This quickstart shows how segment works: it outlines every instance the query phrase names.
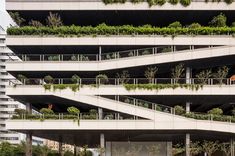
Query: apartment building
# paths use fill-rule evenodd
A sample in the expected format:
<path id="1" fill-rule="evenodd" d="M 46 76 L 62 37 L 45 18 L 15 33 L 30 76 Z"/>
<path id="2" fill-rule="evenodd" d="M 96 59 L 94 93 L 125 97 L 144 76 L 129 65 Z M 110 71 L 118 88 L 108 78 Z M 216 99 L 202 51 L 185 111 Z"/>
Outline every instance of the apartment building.
<path id="1" fill-rule="evenodd" d="M 197 154 L 206 154 L 223 155 L 224 151 L 220 147 L 209 152 L 205 147 L 211 147 L 215 144 L 225 146 L 230 155 L 234 156 L 235 117 L 233 113 L 235 97 L 234 73 L 235 43 L 235 4 L 232 0 L 220 2 L 193 0 L 170 1 L 158 0 L 149 1 L 53 0 L 6 0 L 6 10 L 12 14 L 19 27 L 12 27 L 7 30 L 6 44 L 20 60 L 7 61 L 6 71 L 18 79 L 10 82 L 6 89 L 6 94 L 14 99 L 22 101 L 26 107 L 26 112 L 16 115 L 6 122 L 7 129 L 26 134 L 27 156 L 32 156 L 32 136 L 53 140 L 59 142 L 58 151 L 62 156 L 63 151 L 62 144 L 68 144 L 80 147 L 87 146 L 91 148 L 97 148 L 101 155 L 112 156 L 134 155 L 139 156 L 151 155 L 170 156 L 179 154 L 188 156 L 192 154 L 195 145 L 202 147 Z M 40 114 L 31 114 L 32 109 L 42 113 Z M 78 154 L 75 149 L 74 155 Z"/>

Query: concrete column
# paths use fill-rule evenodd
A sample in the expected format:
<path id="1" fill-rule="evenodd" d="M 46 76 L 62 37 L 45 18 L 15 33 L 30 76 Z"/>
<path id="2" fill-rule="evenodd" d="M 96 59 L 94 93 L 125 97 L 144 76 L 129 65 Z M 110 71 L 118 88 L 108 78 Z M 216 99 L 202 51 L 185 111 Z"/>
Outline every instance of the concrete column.
<path id="1" fill-rule="evenodd" d="M 62 148 L 63 145 L 62 140 L 63 142 L 62 136 L 59 136 L 59 149 L 58 147 L 59 156 L 63 156 L 63 146 Z"/>
<path id="2" fill-rule="evenodd" d="M 102 108 L 98 108 L 99 121 L 100 120 L 104 119 L 103 118 L 103 109 Z"/>
<path id="3" fill-rule="evenodd" d="M 191 68 L 190 67 L 186 67 L 186 82 L 187 84 L 191 84 L 191 80 L 190 79 L 192 76 Z"/>
<path id="4" fill-rule="evenodd" d="M 188 133 L 186 134 L 185 143 L 185 152 L 186 156 L 190 156 L 190 134 Z"/>
<path id="5" fill-rule="evenodd" d="M 166 155 L 168 156 L 172 156 L 172 142 L 167 142 L 166 145 L 167 143 Z"/>
<path id="6" fill-rule="evenodd" d="M 231 151 L 231 156 L 234 156 L 234 138 L 232 137 L 230 141 Z"/>
<path id="7" fill-rule="evenodd" d="M 32 156 L 32 133 L 30 132 L 29 131 L 26 135 L 26 156 Z"/>
<path id="8" fill-rule="evenodd" d="M 190 108 L 191 102 L 186 102 L 186 113 L 189 113 L 190 112 Z"/>
<path id="9" fill-rule="evenodd" d="M 102 49 L 100 45 L 99 48 L 99 60 L 101 60 Z"/>
<path id="10" fill-rule="evenodd" d="M 100 136 L 100 148 L 104 148 L 105 150 L 105 138 L 103 133 L 101 133 Z M 100 154 L 100 156 L 105 156 L 105 153 L 101 153 L 103 154 Z"/>
<path id="11" fill-rule="evenodd" d="M 30 114 L 32 114 L 32 105 L 30 103 L 26 103 L 26 111 Z"/>

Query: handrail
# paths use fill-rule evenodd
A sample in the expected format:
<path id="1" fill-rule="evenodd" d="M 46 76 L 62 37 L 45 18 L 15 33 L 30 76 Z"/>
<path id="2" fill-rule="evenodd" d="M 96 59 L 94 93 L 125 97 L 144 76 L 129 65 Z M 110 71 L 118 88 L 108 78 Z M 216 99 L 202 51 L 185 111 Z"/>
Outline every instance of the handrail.
<path id="1" fill-rule="evenodd" d="M 102 85 L 140 85 L 149 84 L 153 85 L 162 84 L 177 84 L 206 85 L 230 85 L 234 84 L 234 80 L 233 82 L 230 78 L 223 78 L 225 79 L 217 78 L 206 78 L 202 79 L 196 78 L 188 78 L 190 79 L 182 78 L 177 79 L 175 78 L 156 78 L 152 79 L 142 78 L 128 78 L 124 79 L 120 78 L 110 78 L 106 79 L 98 78 L 80 78 L 77 83 L 75 83 L 70 79 L 72 78 L 54 78 L 51 83 L 46 81 L 49 81 L 42 78 L 28 78 L 26 79 L 19 80 L 15 79 L 10 79 L 9 81 L 9 85 L 43 85 L 48 84 L 52 85 L 71 84 L 76 84 L 81 86 L 84 85 L 91 85 L 95 87 Z"/>
<path id="2" fill-rule="evenodd" d="M 215 47 L 211 46 L 200 48 L 195 48 L 195 46 L 187 46 L 180 49 L 177 48 L 177 46 L 157 46 L 159 47 L 144 48 L 138 49 L 134 49 L 122 51 L 118 51 L 106 53 L 96 54 L 18 54 L 12 55 L 12 54 L 9 56 L 18 56 L 23 61 L 73 61 L 86 61 L 84 62 L 91 61 L 101 61 L 108 60 L 125 58 L 132 57 L 145 56 L 150 55 L 163 54 L 171 52 L 183 52 L 188 51 L 209 50 L 226 47 L 228 46 L 217 46 Z"/>

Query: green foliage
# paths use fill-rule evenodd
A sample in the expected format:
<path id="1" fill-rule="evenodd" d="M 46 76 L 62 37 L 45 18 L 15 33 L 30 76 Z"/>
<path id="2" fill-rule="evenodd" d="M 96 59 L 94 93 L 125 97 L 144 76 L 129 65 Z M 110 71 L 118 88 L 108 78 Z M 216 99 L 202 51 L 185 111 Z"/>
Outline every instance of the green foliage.
<path id="1" fill-rule="evenodd" d="M 220 13 L 220 14 L 214 17 L 213 18 L 209 23 L 210 26 L 217 27 L 226 27 L 227 25 L 226 26 L 227 18 L 223 13 Z"/>
<path id="2" fill-rule="evenodd" d="M 212 77 L 212 73 L 211 70 L 204 70 L 202 71 L 196 75 L 196 79 L 197 78 L 199 83 L 204 85 L 205 84 L 209 83 L 208 82 L 208 79 Z"/>
<path id="3" fill-rule="evenodd" d="M 11 143 L 6 142 L 2 142 L 0 145 L 0 155 L 3 156 L 15 156 L 14 153 L 14 149 L 13 145 L 9 144 Z"/>
<path id="4" fill-rule="evenodd" d="M 26 20 L 21 17 L 20 16 L 19 12 L 9 12 L 9 14 L 14 21 L 18 26 L 22 26 L 22 25 L 25 21 Z"/>
<path id="5" fill-rule="evenodd" d="M 189 25 L 188 28 L 193 29 L 200 28 L 202 26 L 198 23 L 193 23 Z"/>
<path id="6" fill-rule="evenodd" d="M 79 153 L 79 156 L 92 156 L 92 153 L 89 149 L 88 151 L 88 147 L 86 144 L 85 147 L 84 145 L 82 149 Z"/>
<path id="7" fill-rule="evenodd" d="M 220 152 L 221 150 L 225 155 L 226 156 L 230 156 L 231 154 L 231 144 L 229 142 L 225 142 L 220 144 L 219 145 Z"/>
<path id="8" fill-rule="evenodd" d="M 64 156 L 74 156 L 73 152 L 67 150 L 67 151 L 64 152 Z"/>
<path id="9" fill-rule="evenodd" d="M 158 5 L 161 6 L 165 4 L 166 2 L 166 0 L 147 0 L 148 3 L 150 7 L 154 5 Z"/>
<path id="10" fill-rule="evenodd" d="M 78 84 L 44 84 L 43 86 L 45 90 L 49 90 L 49 92 L 52 88 L 53 90 L 54 91 L 59 90 L 63 90 L 69 88 L 73 91 L 75 92 L 79 90 L 80 89 L 80 85 Z"/>
<path id="11" fill-rule="evenodd" d="M 185 7 L 189 6 L 191 4 L 191 0 L 180 0 L 180 3 Z"/>
<path id="12" fill-rule="evenodd" d="M 179 0 L 168 0 L 168 2 L 174 5 L 178 4 Z"/>
<path id="13" fill-rule="evenodd" d="M 154 79 L 156 74 L 158 70 L 158 68 L 156 67 L 148 67 L 146 71 L 145 69 L 145 74 L 144 74 L 147 79 L 148 79 L 149 83 L 153 83 L 153 79 Z"/>
<path id="14" fill-rule="evenodd" d="M 57 13 L 54 14 L 50 12 L 49 15 L 46 20 L 48 26 L 53 27 L 58 27 L 63 25 L 63 23 L 60 17 Z"/>
<path id="15" fill-rule="evenodd" d="M 46 108 L 41 108 L 40 111 L 40 113 L 45 114 L 54 114 L 54 111 L 50 109 Z"/>
<path id="16" fill-rule="evenodd" d="M 21 81 L 22 82 L 25 80 L 27 80 L 27 77 L 21 74 L 18 74 L 17 77 L 17 79 Z"/>
<path id="17" fill-rule="evenodd" d="M 77 115 L 81 112 L 80 111 L 78 108 L 72 106 L 73 107 L 68 107 L 67 109 L 68 113 L 73 115 Z"/>
<path id="18" fill-rule="evenodd" d="M 75 75 L 72 76 L 71 81 L 76 84 L 80 82 L 80 77 L 79 76 L 75 74 Z"/>
<path id="19" fill-rule="evenodd" d="M 161 52 L 163 53 L 168 52 L 172 52 L 172 48 L 170 47 L 167 47 L 163 48 Z"/>
<path id="20" fill-rule="evenodd" d="M 182 28 L 182 24 L 178 21 L 174 22 L 170 24 L 169 24 L 168 28 Z"/>
<path id="21" fill-rule="evenodd" d="M 48 75 L 44 77 L 44 81 L 47 83 L 52 84 L 54 80 L 52 76 Z"/>
<path id="22" fill-rule="evenodd" d="M 96 76 L 96 79 L 99 84 L 104 84 L 108 82 L 108 78 L 107 75 L 104 74 L 100 74 Z"/>
<path id="23" fill-rule="evenodd" d="M 208 114 L 217 115 L 223 115 L 223 110 L 219 108 L 214 108 L 210 110 L 209 109 Z"/>
<path id="24" fill-rule="evenodd" d="M 235 32 L 235 27 L 207 27 L 189 28 L 179 27 L 182 25 L 178 23 L 179 24 L 174 24 L 169 27 L 163 27 L 163 28 L 151 26 L 152 27 L 140 26 L 137 27 L 128 25 L 119 26 L 115 26 L 99 25 L 95 27 L 89 26 L 76 26 L 72 25 L 72 26 L 49 27 L 44 27 L 46 26 L 40 27 L 25 26 L 23 27 L 11 27 L 7 29 L 8 36 L 9 35 L 40 35 L 38 36 L 54 35 L 59 37 L 74 36 L 78 37 L 81 36 L 93 36 L 94 34 L 99 35 L 117 35 L 117 31 L 119 35 L 131 35 L 135 34 L 142 35 L 153 35 L 151 34 L 167 36 L 168 35 L 175 35 L 173 34 L 182 35 L 209 35 L 213 34 L 218 35 L 223 35 L 234 34 Z M 84 61 L 88 58 L 83 58 L 85 59 Z"/>
<path id="25" fill-rule="evenodd" d="M 19 109 L 15 109 L 14 112 L 19 115 L 26 114 L 27 113 L 25 109 L 23 109 L 17 108 Z"/>
<path id="26" fill-rule="evenodd" d="M 181 106 L 177 105 L 173 108 L 175 109 L 175 114 L 178 115 L 182 115 L 186 113 L 185 109 Z"/>
<path id="27" fill-rule="evenodd" d="M 225 3 L 230 4 L 234 2 L 234 0 L 224 0 L 224 2 L 227 2 Z"/>
<path id="28" fill-rule="evenodd" d="M 129 70 L 124 70 L 120 73 L 117 73 L 116 77 L 118 78 L 120 83 L 123 84 L 128 83 L 128 82 L 130 79 L 130 75 L 128 71 Z"/>
<path id="29" fill-rule="evenodd" d="M 183 88 L 192 90 L 196 90 L 196 91 L 204 86 L 196 84 L 179 84 L 175 83 L 177 84 L 124 84 L 125 89 L 129 91 L 132 90 L 140 89 L 153 90 L 158 90 L 156 91 L 160 90 L 167 89 L 171 88 L 169 89 Z"/>
<path id="30" fill-rule="evenodd" d="M 39 21 L 35 20 L 31 20 L 29 23 L 29 25 L 33 26 L 34 27 L 42 27 L 44 25 Z"/>
<path id="31" fill-rule="evenodd" d="M 208 156 L 213 156 L 211 155 L 219 149 L 218 142 L 219 141 L 210 141 L 204 140 L 202 144 L 202 148 L 204 152 L 206 152 Z"/>
<path id="32" fill-rule="evenodd" d="M 235 115 L 235 109 L 234 107 L 231 111 L 231 113 L 234 117 Z"/>
<path id="33" fill-rule="evenodd" d="M 184 66 L 185 65 L 181 63 L 179 64 L 173 68 L 172 67 L 171 72 L 172 78 L 176 79 L 175 80 L 175 83 L 177 83 L 180 77 L 181 78 L 182 77 L 184 70 L 185 72 Z"/>
<path id="34" fill-rule="evenodd" d="M 235 27 L 235 22 L 232 22 L 231 27 Z"/>
<path id="35" fill-rule="evenodd" d="M 227 76 L 229 71 L 229 68 L 226 66 L 222 66 L 224 67 L 219 67 L 217 73 L 214 73 L 213 76 L 215 78 L 218 80 L 220 85 L 224 84 L 223 83 L 223 78 L 224 80 Z"/>
<path id="36" fill-rule="evenodd" d="M 59 61 L 60 60 L 60 56 L 58 55 L 52 55 L 54 56 L 49 56 L 48 59 L 48 61 Z"/>
<path id="37" fill-rule="evenodd" d="M 192 156 L 200 154 L 202 151 L 202 147 L 200 146 L 200 142 L 196 141 L 197 142 L 190 142 L 190 153 Z"/>

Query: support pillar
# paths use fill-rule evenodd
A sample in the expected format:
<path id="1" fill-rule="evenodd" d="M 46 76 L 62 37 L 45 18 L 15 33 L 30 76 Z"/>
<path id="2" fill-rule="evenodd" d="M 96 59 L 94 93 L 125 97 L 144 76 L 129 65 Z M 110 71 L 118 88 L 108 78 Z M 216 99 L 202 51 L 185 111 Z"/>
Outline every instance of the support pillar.
<path id="1" fill-rule="evenodd" d="M 98 108 L 99 121 L 100 120 L 104 119 L 103 118 L 103 109 L 102 108 Z"/>
<path id="2" fill-rule="evenodd" d="M 231 156 L 234 156 L 234 138 L 232 137 L 230 141 L 231 151 Z"/>
<path id="3" fill-rule="evenodd" d="M 186 84 L 191 84 L 191 82 L 192 72 L 190 67 L 186 67 Z"/>
<path id="4" fill-rule="evenodd" d="M 58 148 L 59 156 L 63 156 L 63 147 L 61 146 L 63 146 L 62 142 L 63 140 L 61 135 L 59 138 L 59 147 Z"/>
<path id="5" fill-rule="evenodd" d="M 100 147 L 101 149 L 105 149 L 105 138 L 103 133 L 101 133 L 100 136 Z M 100 153 L 100 156 L 105 156 L 105 153 Z"/>
<path id="6" fill-rule="evenodd" d="M 26 156 L 32 156 L 32 133 L 30 132 L 29 131 L 26 135 Z"/>
<path id="7" fill-rule="evenodd" d="M 190 156 L 190 134 L 188 133 L 186 134 L 185 143 L 185 156 Z"/>
<path id="8" fill-rule="evenodd" d="M 101 61 L 101 58 L 102 50 L 101 46 L 99 46 L 99 61 Z"/>
<path id="9" fill-rule="evenodd" d="M 30 103 L 26 103 L 26 111 L 30 114 L 32 114 L 32 105 Z"/>
<path id="10" fill-rule="evenodd" d="M 168 156 L 172 156 L 172 141 L 171 143 L 170 141 L 166 143 L 167 145 L 166 155 Z"/>
<path id="11" fill-rule="evenodd" d="M 190 112 L 190 108 L 191 102 L 186 102 L 186 113 L 189 113 Z"/>

